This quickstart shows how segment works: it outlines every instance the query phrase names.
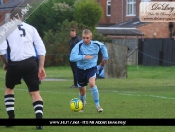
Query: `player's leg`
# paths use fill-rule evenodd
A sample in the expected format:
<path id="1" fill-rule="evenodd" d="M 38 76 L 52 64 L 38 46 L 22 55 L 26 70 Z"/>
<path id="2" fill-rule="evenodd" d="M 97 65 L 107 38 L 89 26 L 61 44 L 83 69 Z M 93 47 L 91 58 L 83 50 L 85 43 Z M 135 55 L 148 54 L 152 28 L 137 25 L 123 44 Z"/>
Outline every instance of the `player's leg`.
<path id="1" fill-rule="evenodd" d="M 6 87 L 5 92 L 4 98 L 6 109 L 8 116 L 9 119 L 14 119 L 15 118 L 14 107 L 15 100 L 14 96 L 14 92 L 13 89 L 7 88 Z"/>
<path id="2" fill-rule="evenodd" d="M 42 119 L 43 113 L 43 100 L 41 96 L 39 91 L 32 91 L 34 92 L 29 92 L 31 96 L 33 104 L 34 109 L 35 111 L 36 119 Z"/>
<path id="3" fill-rule="evenodd" d="M 42 119 L 43 117 L 43 101 L 41 96 L 39 92 L 40 91 L 32 91 L 34 92 L 29 92 L 31 96 L 32 100 L 35 113 L 36 117 L 36 119 Z M 43 126 L 36 126 L 36 129 L 42 130 L 43 128 Z"/>
<path id="4" fill-rule="evenodd" d="M 14 105 L 15 103 L 14 90 L 13 90 L 16 84 L 20 84 L 21 74 L 22 71 L 20 67 L 19 68 L 20 64 L 18 63 L 8 63 L 5 82 L 6 87 L 5 89 L 4 100 L 6 108 L 6 109 L 8 116 L 9 119 L 14 119 L 15 117 L 15 112 Z"/>
<path id="5" fill-rule="evenodd" d="M 80 87 L 79 90 L 79 98 L 83 103 L 84 107 L 86 103 L 86 86 L 83 87 Z"/>
<path id="6" fill-rule="evenodd" d="M 38 66 L 37 66 L 35 58 L 31 59 L 30 59 L 26 61 L 26 66 L 25 64 L 26 70 L 24 73 L 23 78 L 25 82 L 28 87 L 29 93 L 32 99 L 34 111 L 35 111 L 36 119 L 42 119 L 43 115 L 43 101 L 39 91 L 39 85 L 38 70 Z M 37 129 L 43 129 L 43 127 L 41 126 L 37 126 Z"/>
<path id="7" fill-rule="evenodd" d="M 79 99 L 83 102 L 83 106 L 85 106 L 86 102 L 86 88 L 87 84 L 86 77 L 86 71 L 81 69 L 76 68 L 78 69 L 76 70 L 77 78 L 77 84 L 79 88 Z M 79 112 L 82 112 L 84 108 L 85 107 L 83 107 L 82 111 Z"/>
<path id="8" fill-rule="evenodd" d="M 83 112 L 84 110 L 84 108 L 86 104 L 86 86 L 82 87 L 79 87 L 79 98 L 82 102 L 83 104 L 83 108 L 78 112 Z M 78 84 L 78 86 L 79 86 L 79 85 Z"/>
<path id="9" fill-rule="evenodd" d="M 88 74 L 90 89 L 91 87 L 91 93 L 96 106 L 98 112 L 102 112 L 104 110 L 100 107 L 99 98 L 99 92 L 97 87 L 95 83 L 96 73 L 96 68 L 91 68 L 93 69 L 89 70 Z"/>

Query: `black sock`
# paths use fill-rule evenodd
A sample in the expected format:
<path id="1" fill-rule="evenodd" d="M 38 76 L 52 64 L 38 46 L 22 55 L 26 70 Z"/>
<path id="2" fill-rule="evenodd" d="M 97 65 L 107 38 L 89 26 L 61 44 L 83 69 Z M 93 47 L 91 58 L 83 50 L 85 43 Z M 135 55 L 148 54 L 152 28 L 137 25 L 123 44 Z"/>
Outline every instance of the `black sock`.
<path id="1" fill-rule="evenodd" d="M 35 101 L 34 103 L 33 101 L 33 106 L 35 111 L 36 117 L 36 119 L 42 119 L 43 113 L 43 101 Z"/>
<path id="2" fill-rule="evenodd" d="M 15 118 L 14 109 L 14 103 L 15 101 L 14 94 L 9 94 L 4 96 L 4 100 L 6 108 L 7 113 L 9 117 L 9 119 L 14 119 Z"/>

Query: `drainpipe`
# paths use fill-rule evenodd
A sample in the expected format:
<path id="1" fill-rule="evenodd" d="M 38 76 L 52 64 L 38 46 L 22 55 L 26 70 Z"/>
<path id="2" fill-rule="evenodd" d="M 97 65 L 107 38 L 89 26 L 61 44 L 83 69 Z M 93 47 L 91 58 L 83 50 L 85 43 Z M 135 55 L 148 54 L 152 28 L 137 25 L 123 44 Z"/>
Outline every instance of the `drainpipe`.
<path id="1" fill-rule="evenodd" d="M 171 22 L 169 22 L 169 26 L 170 38 L 172 38 L 173 32 L 172 34 L 173 30 L 172 32 L 173 28 L 173 23 Z M 170 0 L 171 2 L 173 1 L 171 0 Z"/>
<path id="2" fill-rule="evenodd" d="M 172 34 L 173 30 L 172 32 L 173 28 L 173 23 L 171 22 L 169 22 L 169 26 L 170 38 L 172 38 L 173 32 Z"/>
<path id="3" fill-rule="evenodd" d="M 122 1 L 122 23 L 123 21 L 123 0 Z"/>

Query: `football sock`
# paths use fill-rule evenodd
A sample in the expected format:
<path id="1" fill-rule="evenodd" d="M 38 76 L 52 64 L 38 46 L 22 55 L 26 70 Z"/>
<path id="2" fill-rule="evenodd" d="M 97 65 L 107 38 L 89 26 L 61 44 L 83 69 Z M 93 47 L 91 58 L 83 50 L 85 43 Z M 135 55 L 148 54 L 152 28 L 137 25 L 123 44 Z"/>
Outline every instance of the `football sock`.
<path id="1" fill-rule="evenodd" d="M 83 106 L 84 105 L 86 98 L 86 94 L 82 96 L 82 94 L 81 96 L 79 92 L 79 99 L 83 102 Z"/>
<path id="2" fill-rule="evenodd" d="M 14 94 L 9 94 L 4 96 L 4 100 L 6 108 L 7 113 L 9 117 L 9 119 L 14 119 L 15 118 L 14 109 L 14 103 L 15 101 Z"/>
<path id="3" fill-rule="evenodd" d="M 91 88 L 91 93 L 94 101 L 96 105 L 96 107 L 100 105 L 99 102 L 99 93 L 97 87 L 98 86 L 93 86 L 95 87 Z"/>
<path id="4" fill-rule="evenodd" d="M 36 117 L 36 119 L 42 119 L 43 113 L 43 101 L 35 101 L 34 103 L 33 101 L 33 106 L 35 111 Z"/>

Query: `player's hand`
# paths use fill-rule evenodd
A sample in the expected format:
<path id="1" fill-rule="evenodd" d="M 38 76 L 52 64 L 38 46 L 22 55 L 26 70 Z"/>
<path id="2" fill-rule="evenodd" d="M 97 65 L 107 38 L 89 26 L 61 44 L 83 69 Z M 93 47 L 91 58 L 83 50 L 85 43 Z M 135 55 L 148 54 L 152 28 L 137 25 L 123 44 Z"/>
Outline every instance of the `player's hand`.
<path id="1" fill-rule="evenodd" d="M 7 64 L 3 64 L 3 68 L 6 72 L 7 68 Z"/>
<path id="2" fill-rule="evenodd" d="M 102 63 L 105 64 L 109 61 L 107 60 L 103 60 Z"/>
<path id="3" fill-rule="evenodd" d="M 46 74 L 44 68 L 39 68 L 38 75 L 38 77 L 40 81 L 46 77 Z"/>
<path id="4" fill-rule="evenodd" d="M 90 55 L 86 55 L 85 58 L 86 59 L 90 59 L 94 58 L 94 57 Z"/>

